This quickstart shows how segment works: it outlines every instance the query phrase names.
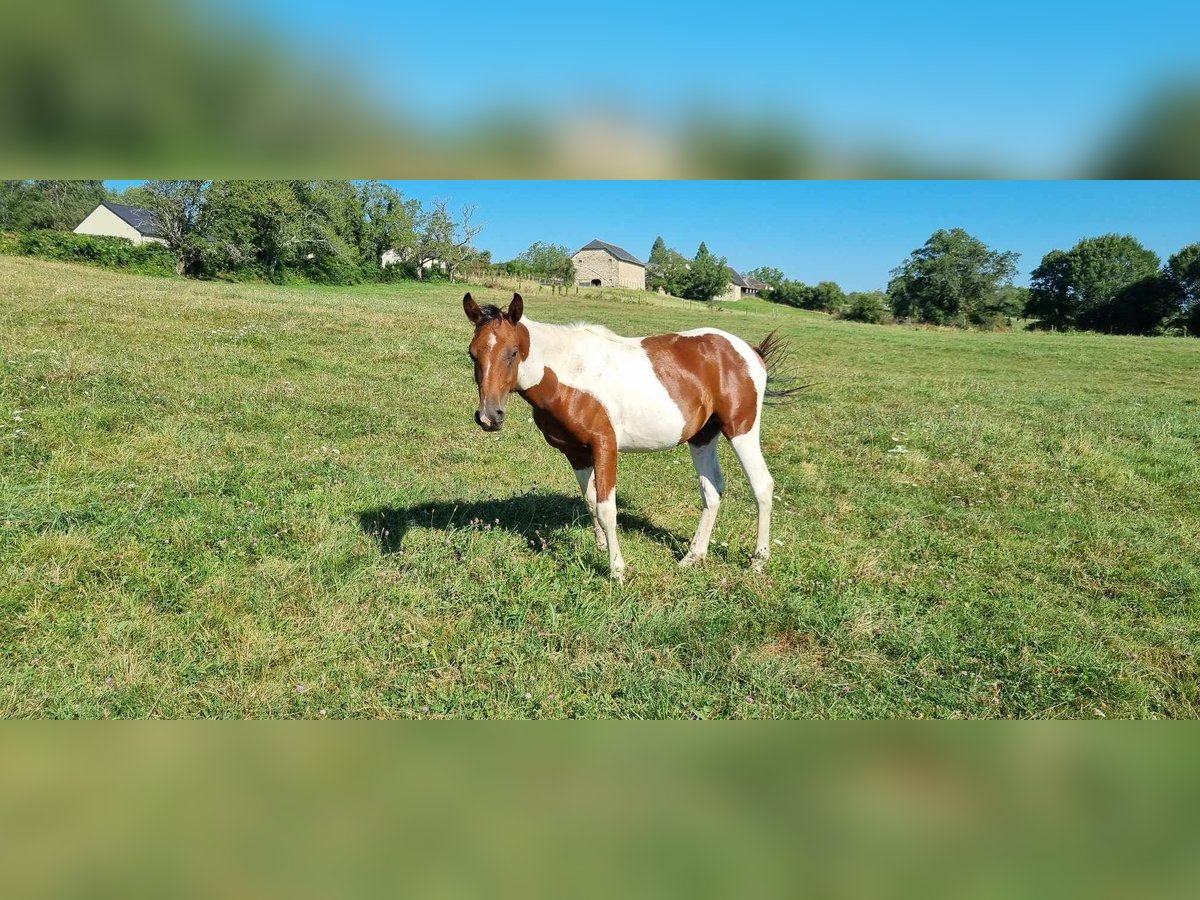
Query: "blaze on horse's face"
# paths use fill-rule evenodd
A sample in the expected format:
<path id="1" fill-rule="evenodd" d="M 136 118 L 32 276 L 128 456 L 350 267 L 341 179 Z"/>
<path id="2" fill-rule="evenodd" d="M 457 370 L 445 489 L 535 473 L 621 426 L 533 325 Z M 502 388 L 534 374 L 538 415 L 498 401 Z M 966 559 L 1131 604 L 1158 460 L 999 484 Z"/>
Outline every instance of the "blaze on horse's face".
<path id="1" fill-rule="evenodd" d="M 479 404 L 474 420 L 487 432 L 499 431 L 503 426 L 508 395 L 517 388 L 518 372 L 523 349 L 527 352 L 527 333 L 523 326 L 518 328 L 523 309 L 523 299 L 516 292 L 506 312 L 492 305 L 481 307 L 468 292 L 463 299 L 463 306 L 467 317 L 476 328 L 469 347 L 469 354 L 473 362 L 475 380 L 479 390 Z"/>

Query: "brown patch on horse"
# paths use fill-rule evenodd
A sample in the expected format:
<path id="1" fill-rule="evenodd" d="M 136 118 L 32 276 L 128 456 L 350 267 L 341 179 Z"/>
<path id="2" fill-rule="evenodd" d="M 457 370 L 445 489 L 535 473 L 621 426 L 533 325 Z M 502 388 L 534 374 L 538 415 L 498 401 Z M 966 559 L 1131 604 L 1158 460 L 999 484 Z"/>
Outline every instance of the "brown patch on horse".
<path id="1" fill-rule="evenodd" d="M 534 408 L 534 421 L 548 443 L 565 454 L 574 469 L 581 469 L 594 466 L 597 498 L 603 502 L 615 491 L 617 464 L 616 436 L 607 412 L 598 399 L 591 394 L 561 383 L 553 369 L 546 367 L 540 383 L 518 393 Z"/>
<path id="2" fill-rule="evenodd" d="M 685 424 L 680 440 L 699 445 L 708 444 L 720 431 L 730 438 L 746 433 L 753 427 L 757 414 L 758 398 L 753 380 L 745 359 L 724 336 L 714 334 L 696 335 L 665 334 L 644 338 L 641 343 L 650 359 L 655 373 L 681 411 Z"/>

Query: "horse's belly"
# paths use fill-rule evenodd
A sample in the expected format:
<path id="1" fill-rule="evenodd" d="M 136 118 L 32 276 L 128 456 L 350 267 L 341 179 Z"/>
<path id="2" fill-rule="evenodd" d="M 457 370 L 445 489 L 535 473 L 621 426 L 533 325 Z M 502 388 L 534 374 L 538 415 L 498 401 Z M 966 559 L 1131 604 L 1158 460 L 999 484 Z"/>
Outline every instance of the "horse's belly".
<path id="1" fill-rule="evenodd" d="M 634 402 L 627 402 L 620 405 L 613 423 L 619 451 L 645 452 L 673 448 L 681 442 L 684 427 L 684 420 L 681 412 L 666 392 L 662 390 L 663 397 L 654 396 L 658 391 L 648 390 L 647 395 Z"/>

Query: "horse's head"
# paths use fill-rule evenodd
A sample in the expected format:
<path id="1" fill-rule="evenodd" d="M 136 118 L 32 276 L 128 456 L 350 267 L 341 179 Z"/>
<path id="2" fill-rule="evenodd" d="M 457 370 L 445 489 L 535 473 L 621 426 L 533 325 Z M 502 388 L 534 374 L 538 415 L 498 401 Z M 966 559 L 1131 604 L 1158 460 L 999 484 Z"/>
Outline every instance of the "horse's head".
<path id="1" fill-rule="evenodd" d="M 505 416 L 505 405 L 509 394 L 517 388 L 519 367 L 522 356 L 528 352 L 528 333 L 524 326 L 518 326 L 523 310 L 523 299 L 516 292 L 506 312 L 493 305 L 480 307 L 468 292 L 463 299 L 463 306 L 467 317 L 476 328 L 469 347 L 469 353 L 474 365 L 474 375 L 479 391 L 479 406 L 474 418 L 481 428 L 490 432 L 498 431 L 502 428 Z"/>

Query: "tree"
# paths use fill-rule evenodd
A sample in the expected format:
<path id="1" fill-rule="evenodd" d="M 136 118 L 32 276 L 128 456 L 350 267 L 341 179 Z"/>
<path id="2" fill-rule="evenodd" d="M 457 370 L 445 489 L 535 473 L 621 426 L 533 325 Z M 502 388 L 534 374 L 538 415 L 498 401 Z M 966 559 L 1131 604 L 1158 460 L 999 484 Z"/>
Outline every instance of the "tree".
<path id="1" fill-rule="evenodd" d="M 886 295 L 878 290 L 867 292 L 853 292 L 846 296 L 844 303 L 838 312 L 839 317 L 844 319 L 877 324 L 883 322 L 887 314 Z"/>
<path id="2" fill-rule="evenodd" d="M 368 181 L 359 186 L 359 204 L 363 215 L 358 241 L 359 253 L 364 262 L 369 259 L 379 266 L 385 252 L 392 249 L 403 259 L 411 259 L 419 242 L 417 227 L 421 214 L 421 203 L 414 199 L 405 199 L 400 192 L 388 185 L 375 181 Z"/>
<path id="3" fill-rule="evenodd" d="M 1200 335 L 1200 243 L 1195 243 L 1184 248 L 1169 258 L 1164 271 L 1164 278 L 1171 291 L 1177 310 L 1174 321 L 1193 335 Z"/>
<path id="4" fill-rule="evenodd" d="M 272 281 L 282 281 L 288 268 L 300 268 L 311 252 L 315 260 L 319 247 L 327 254 L 344 253 L 343 242 L 337 237 L 317 199 L 315 185 L 298 181 L 252 180 L 214 181 L 208 190 L 202 218 L 202 229 L 209 242 L 207 249 L 223 267 L 234 269 L 249 267 Z"/>
<path id="5" fill-rule="evenodd" d="M 21 231 L 39 229 L 72 230 L 108 196 L 101 180 L 44 180 L 30 181 L 18 180 L 0 182 L 0 228 Z"/>
<path id="6" fill-rule="evenodd" d="M 648 261 L 646 279 L 647 288 L 651 290 L 662 290 L 671 295 L 681 295 L 684 279 L 688 269 L 688 261 L 683 255 L 665 245 L 664 239 L 660 236 L 655 239 Z"/>
<path id="7" fill-rule="evenodd" d="M 573 283 L 575 276 L 575 268 L 571 253 L 566 247 L 538 241 L 533 244 L 517 258 L 521 273 L 534 277 L 555 280 L 563 284 Z"/>
<path id="8" fill-rule="evenodd" d="M 786 280 L 783 272 L 776 268 L 768 266 L 760 266 L 750 271 L 748 274 L 756 279 L 773 287 L 780 285 Z"/>
<path id="9" fill-rule="evenodd" d="M 455 272 L 475 253 L 471 243 L 485 226 L 471 223 L 476 207 L 469 205 L 462 207 L 461 221 L 456 222 L 448 211 L 448 201 L 436 198 L 433 202 L 433 209 L 423 214 L 420 218 L 415 256 L 418 278 L 423 278 L 426 265 L 438 264 L 453 282 Z"/>
<path id="10" fill-rule="evenodd" d="M 807 299 L 811 305 L 810 308 L 819 309 L 830 313 L 837 312 L 845 302 L 845 294 L 836 282 L 824 281 L 817 284 L 811 291 Z"/>
<path id="11" fill-rule="evenodd" d="M 33 191 L 31 182 L 23 180 L 0 180 L 0 231 L 24 231 L 31 227 L 32 212 L 31 208 L 36 199 Z"/>
<path id="12" fill-rule="evenodd" d="M 1027 305 L 1030 293 L 1029 288 L 1013 285 L 1005 285 L 998 290 L 996 300 L 996 312 L 1007 319 L 1022 316 Z"/>
<path id="13" fill-rule="evenodd" d="M 784 279 L 775 285 L 764 295 L 769 301 L 776 302 L 799 308 L 814 308 L 814 288 L 801 282 Z"/>
<path id="14" fill-rule="evenodd" d="M 1044 256 L 1037 268 L 1031 274 L 1031 285 L 1025 308 L 1025 315 L 1035 320 L 1035 326 L 1049 330 L 1064 330 L 1075 326 L 1078 309 L 1076 300 L 1072 292 L 1072 260 L 1069 253 L 1059 250 L 1052 250 Z"/>
<path id="15" fill-rule="evenodd" d="M 921 248 L 914 250 L 909 259 L 893 271 L 887 291 L 892 310 L 898 317 L 936 324 L 987 324 L 998 318 L 1001 305 L 999 293 L 1001 287 L 1010 283 L 1015 273 L 1018 254 L 1012 251 L 1001 252 L 992 249 L 960 228 L 936 231 Z"/>
<path id="16" fill-rule="evenodd" d="M 689 299 L 708 302 L 712 306 L 716 297 L 726 292 L 730 282 L 730 276 L 725 258 L 713 256 L 703 241 L 682 279 L 680 296 Z"/>
<path id="17" fill-rule="evenodd" d="M 1026 314 L 1036 320 L 1036 327 L 1065 329 L 1070 328 L 1141 333 L 1156 329 L 1165 315 L 1162 285 L 1152 283 L 1159 278 L 1159 257 L 1131 236 L 1110 234 L 1082 240 L 1069 251 L 1054 250 L 1047 254 L 1032 274 Z"/>
<path id="18" fill-rule="evenodd" d="M 204 243 L 198 229 L 202 209 L 204 205 L 207 182 L 200 180 L 158 180 L 148 182 L 144 185 L 146 206 L 166 243 L 176 253 L 176 271 L 178 275 L 197 274 L 201 265 Z"/>

